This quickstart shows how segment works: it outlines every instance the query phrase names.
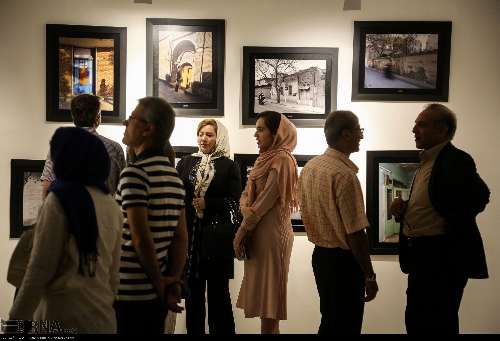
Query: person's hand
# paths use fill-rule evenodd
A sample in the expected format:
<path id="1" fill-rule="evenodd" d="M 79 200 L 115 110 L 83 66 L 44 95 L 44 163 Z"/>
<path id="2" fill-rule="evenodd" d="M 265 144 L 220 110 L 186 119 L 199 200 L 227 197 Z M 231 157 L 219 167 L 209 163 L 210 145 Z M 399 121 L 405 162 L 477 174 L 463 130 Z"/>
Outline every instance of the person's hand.
<path id="1" fill-rule="evenodd" d="M 193 205 L 197 212 L 198 211 L 202 211 L 206 209 L 205 201 L 204 197 L 200 197 L 198 198 L 194 198 L 193 201 Z"/>
<path id="2" fill-rule="evenodd" d="M 367 302 L 371 301 L 372 300 L 375 298 L 378 292 L 378 285 L 376 281 L 377 280 L 368 280 L 366 281 L 365 282 L 365 293 L 366 293 L 364 301 Z"/>
<path id="3" fill-rule="evenodd" d="M 407 206 L 407 202 L 398 197 L 393 200 L 393 201 L 390 207 L 390 214 L 395 217 L 396 221 L 400 221 L 403 216 L 405 212 Z"/>
<path id="4" fill-rule="evenodd" d="M 175 277 L 171 276 L 162 276 L 161 278 L 161 282 L 164 290 L 172 284 L 176 282 L 179 282 L 179 279 Z"/>
<path id="5" fill-rule="evenodd" d="M 168 310 L 178 313 L 183 312 L 184 308 L 178 304 L 181 302 L 182 286 L 181 282 L 176 281 L 178 282 L 173 283 L 168 287 L 165 290 L 165 304 Z"/>
<path id="6" fill-rule="evenodd" d="M 233 247 L 236 258 L 242 258 L 244 251 L 244 239 L 246 235 L 246 230 L 240 227 L 237 232 L 233 241 Z"/>
<path id="7" fill-rule="evenodd" d="M 170 276 L 162 276 L 162 282 L 164 289 L 164 296 L 163 301 L 165 304 L 167 309 L 177 313 L 182 312 L 184 308 L 177 304 L 181 302 L 182 288 L 182 282 L 174 277 Z"/>

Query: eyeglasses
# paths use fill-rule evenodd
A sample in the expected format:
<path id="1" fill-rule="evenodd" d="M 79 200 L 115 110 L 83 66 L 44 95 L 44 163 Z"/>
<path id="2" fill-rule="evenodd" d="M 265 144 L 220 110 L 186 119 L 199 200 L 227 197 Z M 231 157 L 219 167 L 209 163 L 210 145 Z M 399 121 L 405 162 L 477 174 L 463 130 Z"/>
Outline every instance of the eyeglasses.
<path id="1" fill-rule="evenodd" d="M 149 123 L 148 121 L 142 118 L 131 115 L 126 121 L 128 122 L 132 120 L 136 120 L 144 123 Z"/>

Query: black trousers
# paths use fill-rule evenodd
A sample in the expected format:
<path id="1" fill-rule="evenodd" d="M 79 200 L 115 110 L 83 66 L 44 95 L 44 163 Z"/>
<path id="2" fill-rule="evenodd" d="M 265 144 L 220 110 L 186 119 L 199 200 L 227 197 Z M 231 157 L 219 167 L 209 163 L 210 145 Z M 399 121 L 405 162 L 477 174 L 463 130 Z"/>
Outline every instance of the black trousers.
<path id="1" fill-rule="evenodd" d="M 117 334 L 164 334 L 165 328 L 166 311 L 159 299 L 148 301 L 115 301 L 114 305 L 117 321 Z"/>
<path id="2" fill-rule="evenodd" d="M 229 279 L 221 276 L 210 276 L 207 278 L 195 279 L 191 278 L 188 282 L 188 294 L 185 301 L 186 307 L 186 326 L 188 334 L 205 334 L 205 319 L 206 315 L 205 302 L 205 291 L 207 292 L 208 320 L 209 330 L 210 334 L 235 334 L 235 325 L 229 289 Z"/>
<path id="3" fill-rule="evenodd" d="M 408 334 L 459 334 L 459 320 L 458 313 L 464 289 L 467 282 L 467 277 L 460 269 L 460 264 L 456 264 L 447 235 L 437 237 L 409 238 L 409 270 L 407 294 L 407 304 L 405 314 L 406 329 Z"/>
<path id="4" fill-rule="evenodd" d="M 361 332 L 364 309 L 365 283 L 362 270 L 350 250 L 345 250 L 338 248 L 326 248 L 315 246 L 312 257 L 312 265 L 320 301 L 321 323 L 319 329 L 318 334 L 330 334 L 347 335 L 360 334 Z"/>

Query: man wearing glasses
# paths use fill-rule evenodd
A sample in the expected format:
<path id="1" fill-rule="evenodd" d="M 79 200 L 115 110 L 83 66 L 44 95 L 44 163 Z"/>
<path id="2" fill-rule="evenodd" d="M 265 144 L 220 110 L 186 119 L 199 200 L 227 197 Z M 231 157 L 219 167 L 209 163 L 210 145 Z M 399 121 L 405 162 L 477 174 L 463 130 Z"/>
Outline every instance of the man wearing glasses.
<path id="1" fill-rule="evenodd" d="M 378 287 L 368 251 L 368 242 L 365 230 L 369 225 L 364 208 L 363 197 L 357 174 L 358 168 L 349 158 L 351 153 L 359 151 L 360 141 L 363 137 L 363 130 L 359 125 L 358 117 L 349 111 L 336 111 L 329 114 L 326 120 L 324 130 L 326 139 L 329 146 L 323 155 L 318 156 L 309 161 L 303 169 L 299 178 L 299 198 L 302 218 L 309 241 L 315 244 L 312 260 L 312 265 L 320 300 L 321 322 L 318 333 L 323 334 L 361 334 L 364 309 L 364 303 L 374 299 L 378 291 Z"/>
<path id="2" fill-rule="evenodd" d="M 417 117 L 413 131 L 417 148 L 423 150 L 420 155 L 421 161 L 414 179 L 409 200 L 395 199 L 391 207 L 391 212 L 397 220 L 402 222 L 399 241 L 400 245 L 400 265 L 403 272 L 408 274 L 407 302 L 405 316 L 407 334 L 459 334 L 459 322 L 458 313 L 464 289 L 469 278 L 487 278 L 488 274 L 483 244 L 475 219 L 476 215 L 484 210 L 489 200 L 490 191 L 477 172 L 474 161 L 470 155 L 451 144 L 457 126 L 455 114 L 443 104 L 430 104 Z"/>

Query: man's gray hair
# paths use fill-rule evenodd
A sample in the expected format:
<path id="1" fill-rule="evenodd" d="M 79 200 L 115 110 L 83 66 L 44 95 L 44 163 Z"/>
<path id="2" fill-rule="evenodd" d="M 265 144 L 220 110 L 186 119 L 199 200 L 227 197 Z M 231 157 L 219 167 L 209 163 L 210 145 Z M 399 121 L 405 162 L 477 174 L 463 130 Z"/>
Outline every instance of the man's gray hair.
<path id="1" fill-rule="evenodd" d="M 152 139 L 152 148 L 156 150 L 161 150 L 169 159 L 173 167 L 175 160 L 175 153 L 171 145 L 169 140 L 175 126 L 175 113 L 171 105 L 163 99 L 158 97 L 145 97 L 138 100 L 139 104 L 144 110 L 144 119 L 155 126 L 155 130 Z M 134 162 L 136 158 L 134 154 L 133 150 L 129 149 L 128 151 L 129 161 Z"/>
<path id="2" fill-rule="evenodd" d="M 426 112 L 435 112 L 438 116 L 434 122 L 446 126 L 448 130 L 447 137 L 451 140 L 453 139 L 457 128 L 457 123 L 456 114 L 450 109 L 442 104 L 437 103 L 433 103 L 426 106 L 424 110 Z"/>
<path id="3" fill-rule="evenodd" d="M 351 111 L 340 110 L 329 113 L 325 121 L 324 131 L 327 143 L 331 147 L 337 144 L 341 136 L 343 130 L 347 129 L 351 130 L 355 128 L 358 122 L 358 117 Z"/>

